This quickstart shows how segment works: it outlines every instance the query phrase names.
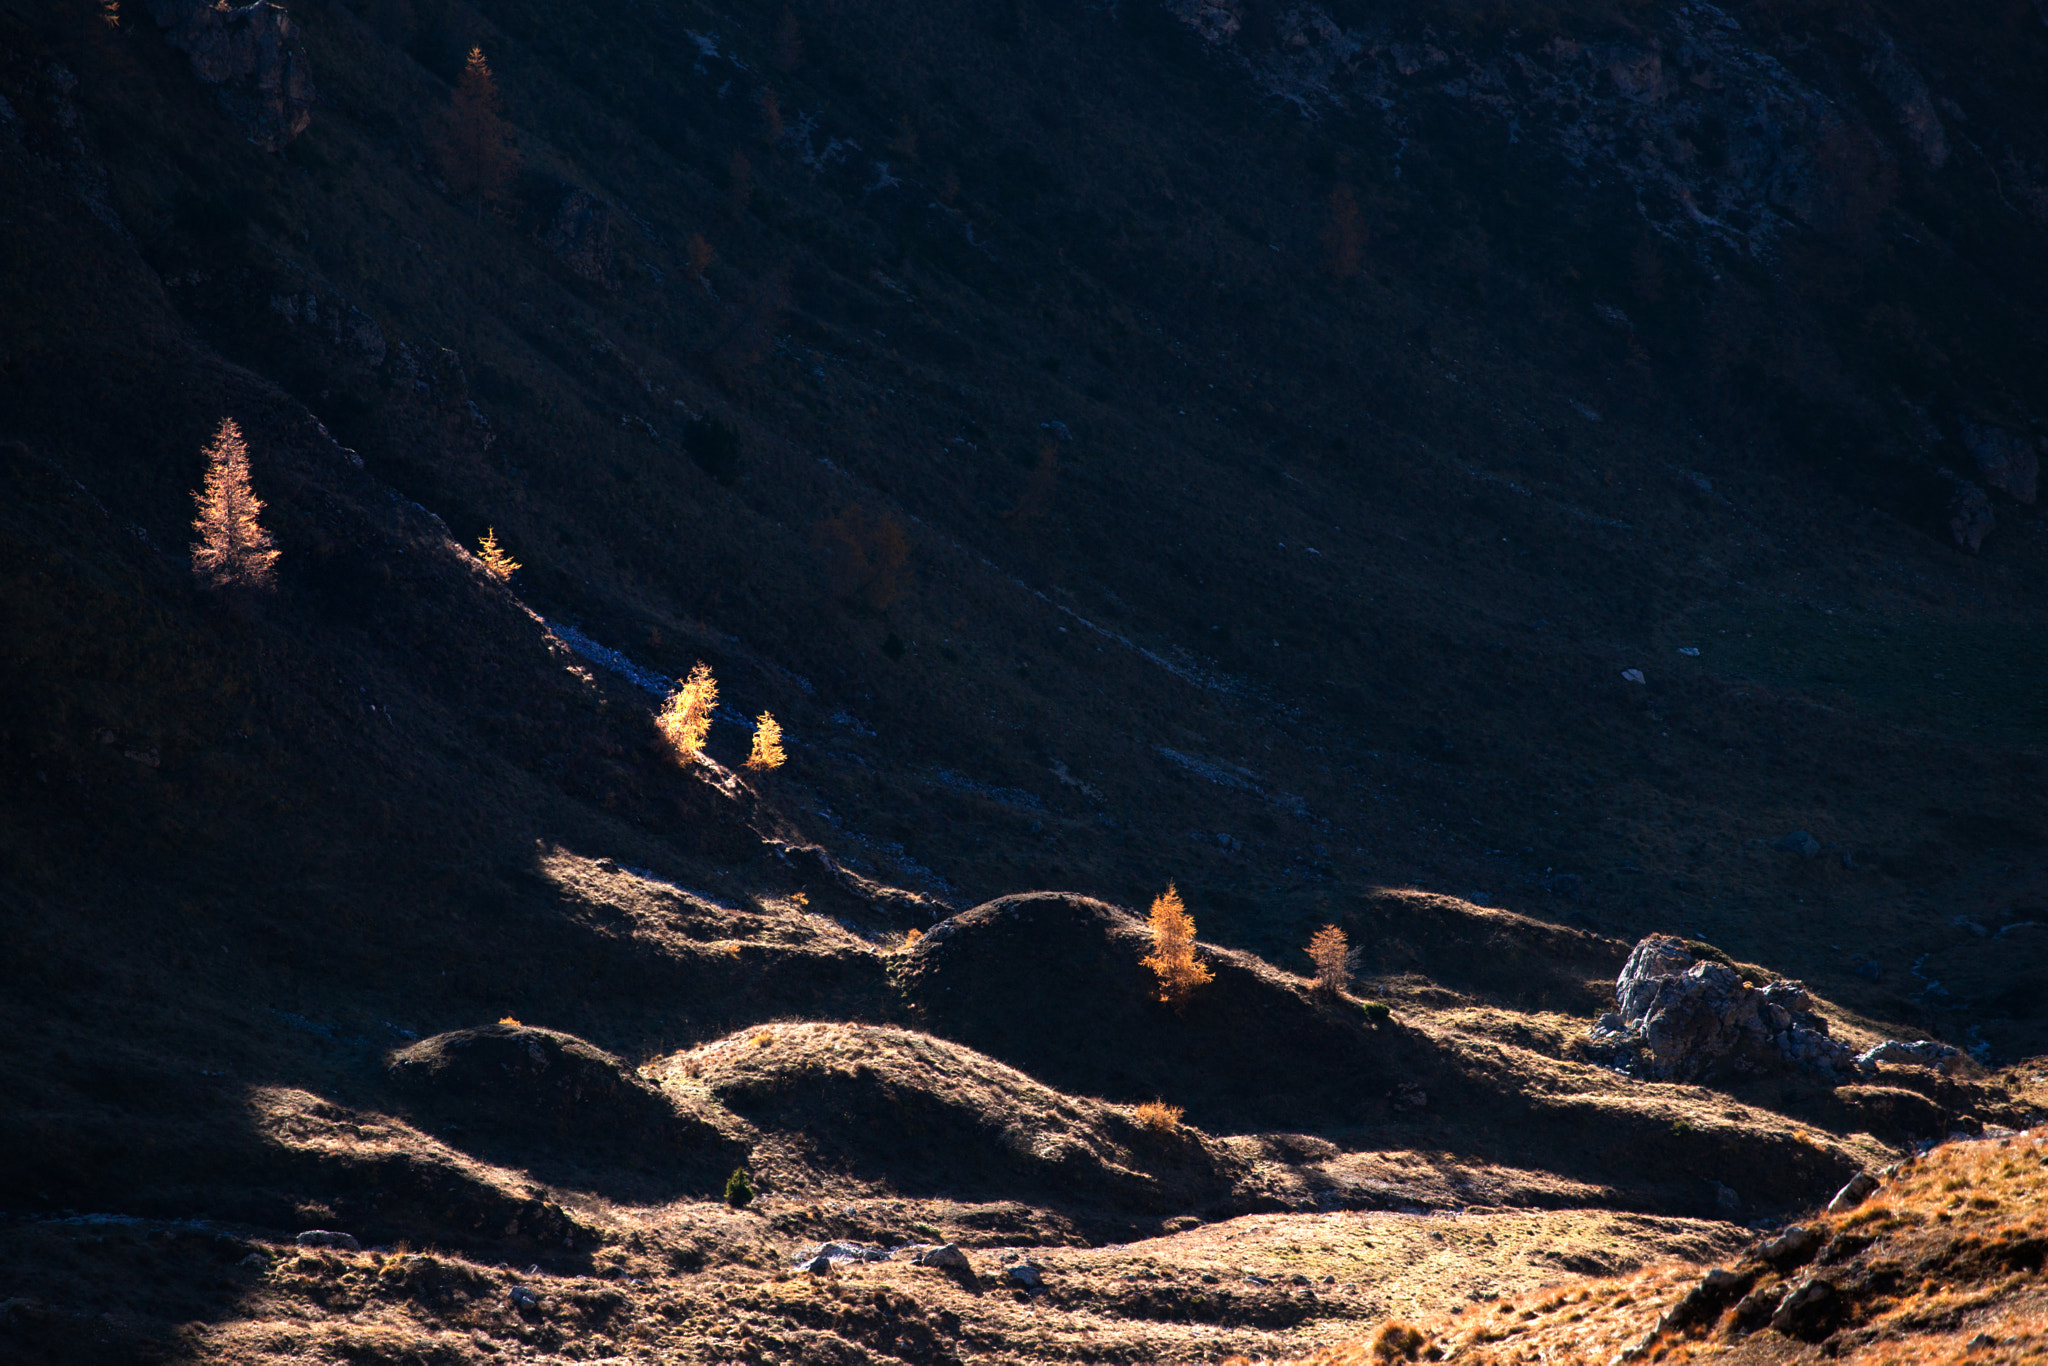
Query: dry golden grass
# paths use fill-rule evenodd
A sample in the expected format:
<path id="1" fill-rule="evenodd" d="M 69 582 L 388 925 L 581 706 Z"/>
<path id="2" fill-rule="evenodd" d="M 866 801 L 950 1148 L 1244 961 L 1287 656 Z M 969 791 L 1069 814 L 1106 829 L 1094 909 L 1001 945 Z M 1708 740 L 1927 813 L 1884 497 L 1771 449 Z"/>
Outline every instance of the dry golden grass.
<path id="1" fill-rule="evenodd" d="M 1975 1363 L 2048 1361 L 2048 1284 L 2041 1271 L 2048 1244 L 2048 1133 L 2037 1130 L 2016 1136 L 1944 1145 L 1921 1160 L 1905 1162 L 1862 1206 L 1803 1221 L 1823 1234 L 1821 1253 L 1807 1264 L 1780 1268 L 1749 1259 L 1729 1264 L 1763 1292 L 1821 1277 L 1835 1287 L 1840 1307 L 1819 1355 L 1861 1366 L 1946 1366 Z M 1623 1277 L 1568 1282 L 1424 1321 L 1423 1329 L 1451 1360 L 1483 1366 L 1539 1361 L 1549 1366 L 1610 1366 L 1625 1349 L 1640 1349 L 1635 1359 L 1666 1364 L 1691 1361 L 1774 1362 L 1811 1358 L 1815 1346 L 1767 1328 L 1739 1329 L 1727 1307 L 1712 1319 L 1645 1339 L 1664 1313 L 1701 1280 L 1698 1267 L 1666 1264 Z M 1336 1345 L 1305 1359 L 1306 1366 L 1366 1366 L 1388 1360 L 1375 1336 Z"/>

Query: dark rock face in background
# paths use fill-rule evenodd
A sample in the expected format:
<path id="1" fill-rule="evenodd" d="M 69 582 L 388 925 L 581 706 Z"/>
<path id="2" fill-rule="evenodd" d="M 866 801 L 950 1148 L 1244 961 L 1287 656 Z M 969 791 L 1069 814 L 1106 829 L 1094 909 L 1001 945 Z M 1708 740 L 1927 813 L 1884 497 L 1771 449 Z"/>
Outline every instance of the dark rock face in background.
<path id="1" fill-rule="evenodd" d="M 565 195 L 551 222 L 541 233 L 539 240 L 572 274 L 590 283 L 610 288 L 617 287 L 613 278 L 612 211 L 609 205 L 580 190 L 572 190 Z"/>
<path id="2" fill-rule="evenodd" d="M 284 8 L 264 0 L 236 9 L 219 0 L 149 0 L 149 11 L 163 29 L 170 44 L 189 55 L 195 76 L 216 88 L 224 108 L 241 124 L 252 142 L 268 151 L 278 151 L 307 128 L 316 96 L 307 55 L 299 31 Z"/>

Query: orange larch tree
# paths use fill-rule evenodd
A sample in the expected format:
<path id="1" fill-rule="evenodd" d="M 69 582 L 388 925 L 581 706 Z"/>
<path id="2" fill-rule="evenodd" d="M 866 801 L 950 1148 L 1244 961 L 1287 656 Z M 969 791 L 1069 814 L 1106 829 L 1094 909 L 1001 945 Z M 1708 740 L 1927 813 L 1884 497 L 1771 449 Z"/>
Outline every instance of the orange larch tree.
<path id="1" fill-rule="evenodd" d="M 511 126 L 503 114 L 503 99 L 481 48 L 472 48 L 443 122 L 434 139 L 444 181 L 456 197 L 475 196 L 486 202 L 501 199 L 509 188 L 519 162 Z"/>
<path id="2" fill-rule="evenodd" d="M 1151 906 L 1149 922 L 1153 953 L 1140 961 L 1157 976 L 1161 1002 L 1178 1007 L 1185 1004 L 1195 989 L 1213 980 L 1213 973 L 1199 961 L 1196 955 L 1195 925 L 1175 887 L 1170 883 L 1166 892 L 1157 897 Z"/>
<path id="3" fill-rule="evenodd" d="M 265 505 L 252 491 L 248 447 L 235 420 L 224 418 L 206 452 L 207 466 L 203 488 L 194 493 L 198 514 L 192 526 L 198 535 L 192 550 L 193 570 L 203 583 L 217 591 L 232 588 L 271 589 L 275 582 L 275 564 L 280 552 L 259 519 Z"/>

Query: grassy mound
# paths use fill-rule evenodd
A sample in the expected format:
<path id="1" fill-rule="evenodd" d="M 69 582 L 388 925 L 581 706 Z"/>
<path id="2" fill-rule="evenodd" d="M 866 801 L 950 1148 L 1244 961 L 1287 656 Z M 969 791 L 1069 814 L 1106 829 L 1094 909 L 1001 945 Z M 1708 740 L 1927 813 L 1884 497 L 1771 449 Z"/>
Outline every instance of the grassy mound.
<path id="1" fill-rule="evenodd" d="M 445 1032 L 395 1052 L 387 1059 L 387 1075 L 419 1110 L 443 1122 L 461 1147 L 511 1160 L 566 1154 L 581 1162 L 623 1161 L 633 1168 L 686 1169 L 707 1177 L 737 1158 L 731 1143 L 713 1122 L 678 1105 L 634 1075 L 620 1059 L 568 1034 L 511 1024 Z"/>
<path id="2" fill-rule="evenodd" d="M 1231 1204 L 1245 1167 L 1200 1130 L 1170 1122 L 1147 1126 L 1132 1110 L 1056 1091 L 1023 1073 L 957 1044 L 895 1027 L 803 1022 L 745 1030 L 657 1065 L 656 1074 L 684 1087 L 699 1083 L 728 1108 L 802 1146 L 807 1166 L 885 1182 L 903 1194 L 1071 1198 L 1153 1215 Z"/>
<path id="3" fill-rule="evenodd" d="M 1062 1087 L 1136 1102 L 1162 1095 L 1210 1127 L 1278 1127 L 1367 1117 L 1396 1081 L 1429 1064 L 1403 1045 L 1399 1027 L 1373 1030 L 1356 1004 L 1318 1000 L 1304 983 L 1247 954 L 1203 946 L 1203 960 L 1215 976 L 1182 1010 L 1161 1004 L 1152 975 L 1139 961 L 1150 948 L 1143 922 L 1106 902 L 1064 893 L 1039 892 L 1002 897 L 957 916 L 921 938 L 900 975 L 920 1022 Z"/>

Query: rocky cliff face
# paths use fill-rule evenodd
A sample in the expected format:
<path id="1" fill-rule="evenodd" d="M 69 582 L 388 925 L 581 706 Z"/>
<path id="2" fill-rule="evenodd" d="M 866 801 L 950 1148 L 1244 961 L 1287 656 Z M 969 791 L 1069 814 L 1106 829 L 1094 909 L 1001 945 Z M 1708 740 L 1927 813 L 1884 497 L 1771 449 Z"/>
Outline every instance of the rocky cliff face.
<path id="1" fill-rule="evenodd" d="M 1969 254 L 1946 219 L 1962 196 L 1982 196 L 1973 211 L 2035 229 L 2048 223 L 2048 183 L 2040 134 L 2013 106 L 2026 103 L 1988 77 L 1982 51 L 1947 52 L 1928 34 L 1907 42 L 1894 20 L 1868 4 L 1830 10 L 1685 3 L 1614 12 L 1554 10 L 1511 27 L 1462 21 L 1456 12 L 1363 4 L 1278 5 L 1255 0 L 1162 0 L 1166 11 L 1264 98 L 1311 121 L 1372 129 L 1398 180 L 1409 151 L 1456 136 L 1507 144 L 1507 157 L 1565 196 L 1588 201 L 1620 192 L 1642 227 L 1692 261 L 1710 285 L 1729 271 L 1789 299 L 1822 274 L 1879 272 L 1884 252 L 1934 247 L 1916 267 L 1930 278 Z M 1847 403 L 1865 408 L 1863 425 L 1894 428 L 1898 458 L 1919 470 L 1928 525 L 1974 553 L 1996 525 L 1998 494 L 2024 504 L 2034 500 L 2039 416 L 2010 390 L 1995 397 L 1906 388 L 1894 381 L 1888 394 Z M 1597 300 L 1601 316 L 1634 338 L 1629 299 Z M 1936 64 L 1960 56 L 1970 60 L 1969 78 Z"/>
<path id="2" fill-rule="evenodd" d="M 150 0 L 149 9 L 171 45 L 188 54 L 195 77 L 217 89 L 222 105 L 258 146 L 273 152 L 288 144 L 309 126 L 315 95 L 308 58 L 297 27 L 284 8 L 264 0 L 236 9 L 221 0 Z"/>

